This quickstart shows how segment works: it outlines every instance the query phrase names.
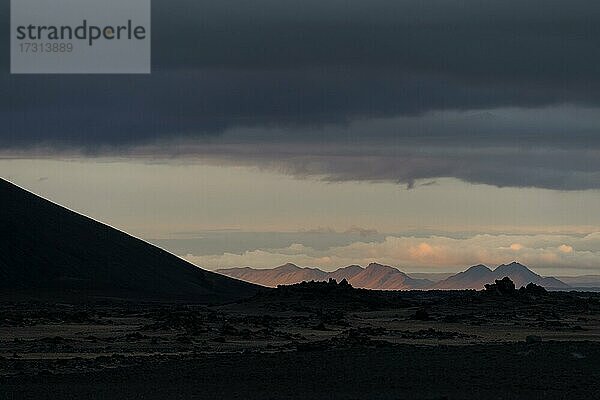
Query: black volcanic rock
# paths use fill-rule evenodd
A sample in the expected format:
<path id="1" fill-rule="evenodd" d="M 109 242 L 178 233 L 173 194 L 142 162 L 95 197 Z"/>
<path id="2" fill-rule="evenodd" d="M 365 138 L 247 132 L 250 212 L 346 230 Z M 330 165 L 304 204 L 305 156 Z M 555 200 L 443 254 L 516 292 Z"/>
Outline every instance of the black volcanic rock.
<path id="1" fill-rule="evenodd" d="M 543 296 L 548 294 L 547 290 L 543 287 L 535 284 L 534 283 L 530 283 L 525 286 L 520 288 L 519 291 L 525 294 L 535 296 Z"/>
<path id="2" fill-rule="evenodd" d="M 429 320 L 430 318 L 429 314 L 426 310 L 422 309 L 420 309 L 416 311 L 412 318 L 416 320 L 425 321 Z"/>
<path id="3" fill-rule="evenodd" d="M 510 295 L 515 294 L 516 290 L 514 282 L 508 277 L 505 277 L 499 280 L 495 280 L 495 283 L 491 284 L 485 284 L 485 288 L 486 292 L 502 295 Z"/>
<path id="4" fill-rule="evenodd" d="M 198 268 L 174 255 L 118 230 L 64 208 L 0 179 L 0 287 L 4 296 L 10 293 L 35 297 L 43 294 L 54 297 L 67 296 L 83 299 L 101 297 L 113 297 L 131 299 L 185 300 L 212 303 L 239 299 L 255 294 L 259 287 Z"/>

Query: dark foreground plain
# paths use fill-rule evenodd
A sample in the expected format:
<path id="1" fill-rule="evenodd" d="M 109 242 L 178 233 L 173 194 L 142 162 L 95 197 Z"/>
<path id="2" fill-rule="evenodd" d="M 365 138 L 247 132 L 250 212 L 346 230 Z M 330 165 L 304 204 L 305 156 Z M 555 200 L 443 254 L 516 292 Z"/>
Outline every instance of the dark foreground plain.
<path id="1" fill-rule="evenodd" d="M 132 366 L 61 374 L 23 375 L 9 379 L 2 379 L 3 398 L 26 399 L 106 399 L 111 398 L 134 399 L 184 399 L 188 398 L 209 399 L 525 399 L 596 399 L 600 389 L 600 346 L 593 343 L 568 343 L 554 342 L 531 345 L 519 343 L 460 346 L 420 346 L 402 345 L 386 348 L 362 346 L 350 349 L 333 349 L 324 351 L 235 354 L 183 356 L 178 359 L 160 358 L 132 361 Z"/>
<path id="2" fill-rule="evenodd" d="M 591 293 L 544 292 L 537 289 L 500 293 L 495 291 L 425 292 L 380 292 L 354 289 L 342 285 L 321 283 L 300 285 L 263 292 L 247 300 L 218 306 L 183 304 L 124 302 L 103 302 L 71 304 L 4 302 L 0 306 L 0 399 L 187 399 L 584 399 L 597 398 L 600 388 L 600 295 Z"/>

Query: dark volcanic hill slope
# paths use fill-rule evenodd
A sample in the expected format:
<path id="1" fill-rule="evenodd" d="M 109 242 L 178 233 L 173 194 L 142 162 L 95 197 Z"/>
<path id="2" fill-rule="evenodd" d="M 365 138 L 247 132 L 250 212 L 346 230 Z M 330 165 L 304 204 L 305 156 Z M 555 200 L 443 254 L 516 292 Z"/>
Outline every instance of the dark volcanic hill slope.
<path id="1" fill-rule="evenodd" d="M 250 296 L 258 291 L 259 287 L 198 268 L 167 252 L 125 233 L 64 208 L 0 179 L 0 288 L 3 294 L 10 292 L 29 293 L 34 296 L 38 293 L 47 293 L 58 296 L 68 295 L 86 297 L 112 297 L 138 299 L 160 299 L 187 300 L 199 302 L 217 302 L 228 301 Z"/>

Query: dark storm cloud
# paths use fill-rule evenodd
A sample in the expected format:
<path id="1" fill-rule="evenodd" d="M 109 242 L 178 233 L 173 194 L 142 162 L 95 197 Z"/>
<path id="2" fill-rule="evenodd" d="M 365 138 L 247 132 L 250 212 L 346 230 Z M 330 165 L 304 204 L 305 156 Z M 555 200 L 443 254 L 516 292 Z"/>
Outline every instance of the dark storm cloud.
<path id="1" fill-rule="evenodd" d="M 600 189 L 600 151 L 571 148 L 566 150 L 505 147 L 506 148 L 490 147 L 485 148 L 445 146 L 446 147 L 376 145 L 358 150 L 352 146 L 326 145 L 322 143 L 298 144 L 218 145 L 205 143 L 197 146 L 188 145 L 167 151 L 161 147 L 164 156 L 192 162 L 200 160 L 217 164 L 254 166 L 291 175 L 300 178 L 315 178 L 333 182 L 349 181 L 394 182 L 410 188 L 416 187 L 419 181 L 429 185 L 432 178 L 451 177 L 474 183 L 488 184 L 500 187 L 533 187 L 560 190 Z M 147 158 L 148 153 L 138 152 L 138 156 Z M 156 155 L 153 147 L 151 155 Z"/>
<path id="2" fill-rule="evenodd" d="M 451 110 L 468 111 L 507 108 L 526 110 L 542 107 L 569 105 L 571 118 L 580 109 L 600 106 L 600 1 L 460 1 L 454 0 L 410 1 L 306 0 L 154 1 L 152 13 L 153 75 L 145 76 L 9 76 L 7 57 L 0 78 L 0 147 L 6 152 L 23 152 L 38 146 L 50 151 L 78 151 L 103 154 L 135 154 L 140 146 L 154 147 L 158 155 L 173 155 L 172 142 L 197 144 L 189 148 L 215 150 L 215 144 L 230 144 L 220 155 L 235 154 L 228 131 L 237 130 L 236 142 L 251 146 L 266 143 L 285 149 L 288 143 L 300 143 L 292 161 L 282 162 L 277 155 L 249 156 L 255 163 L 274 164 L 299 175 L 318 163 L 321 172 L 333 179 L 392 180 L 410 184 L 414 179 L 453 176 L 470 181 L 504 185 L 553 187 L 566 189 L 600 187 L 588 174 L 598 171 L 596 163 L 585 164 L 583 176 L 573 154 L 566 165 L 546 167 L 559 149 L 600 149 L 599 120 L 588 113 L 583 123 L 575 116 L 563 125 L 560 120 L 550 123 L 521 111 L 515 124 L 492 120 L 440 121 L 430 115 Z M 308 155 L 325 142 L 329 145 L 353 143 L 403 148 L 379 167 L 366 165 L 356 158 L 356 147 L 342 146 L 347 152 L 315 164 Z M 487 160 L 509 148 L 549 147 L 545 160 L 534 175 L 518 170 L 500 170 Z M 431 157 L 414 158 L 403 153 L 409 148 L 435 154 L 431 149 L 442 146 L 446 151 L 442 160 Z M 460 150 L 471 147 L 486 149 L 487 158 L 467 163 Z M 3 24 L 0 53 L 8 55 L 8 24 Z M 376 121 L 362 131 L 345 129 L 355 121 Z M 388 118 L 396 125 L 380 127 L 375 119 Z M 0 12 L 8 23 L 8 2 L 1 3 Z M 416 118 L 397 122 L 398 117 Z M 543 116 L 552 120 L 552 112 Z"/>

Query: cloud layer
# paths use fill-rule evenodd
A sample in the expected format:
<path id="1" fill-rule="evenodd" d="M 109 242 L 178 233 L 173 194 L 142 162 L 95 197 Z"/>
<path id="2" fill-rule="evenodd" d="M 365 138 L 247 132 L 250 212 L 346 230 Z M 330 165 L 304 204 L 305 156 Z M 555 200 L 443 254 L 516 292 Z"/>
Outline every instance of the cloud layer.
<path id="1" fill-rule="evenodd" d="M 426 238 L 389 236 L 380 242 L 356 242 L 345 246 L 335 247 L 325 250 L 318 250 L 298 244 L 279 249 L 259 249 L 238 254 L 225 253 L 218 255 L 196 256 L 187 254 L 184 258 L 200 266 L 212 269 L 245 266 L 268 268 L 291 262 L 304 266 L 320 267 L 326 270 L 333 270 L 339 267 L 354 264 L 365 265 L 373 261 L 396 266 L 402 269 L 411 271 L 456 270 L 475 264 L 497 265 L 515 260 L 541 271 L 559 271 L 564 275 L 597 269 L 600 264 L 600 232 L 583 236 L 567 235 L 493 235 L 481 234 L 463 239 L 440 236 L 431 236 Z"/>
<path id="2" fill-rule="evenodd" d="M 564 190 L 600 188 L 598 153 L 600 149 L 600 77 L 596 67 L 600 61 L 600 3 L 591 0 L 473 1 L 446 0 L 422 1 L 257 0 L 251 4 L 238 0 L 224 2 L 179 0 L 153 4 L 153 74 L 149 76 L 10 76 L 4 64 L 0 78 L 0 151 L 4 156 L 74 154 L 120 156 L 183 157 L 256 165 L 300 176 L 322 176 L 331 180 L 386 180 L 412 185 L 415 180 L 448 176 L 501 186 L 531 186 Z M 0 51 L 8 55 L 6 30 L 1 31 Z M 0 16 L 8 17 L 8 3 L 0 4 Z"/>

